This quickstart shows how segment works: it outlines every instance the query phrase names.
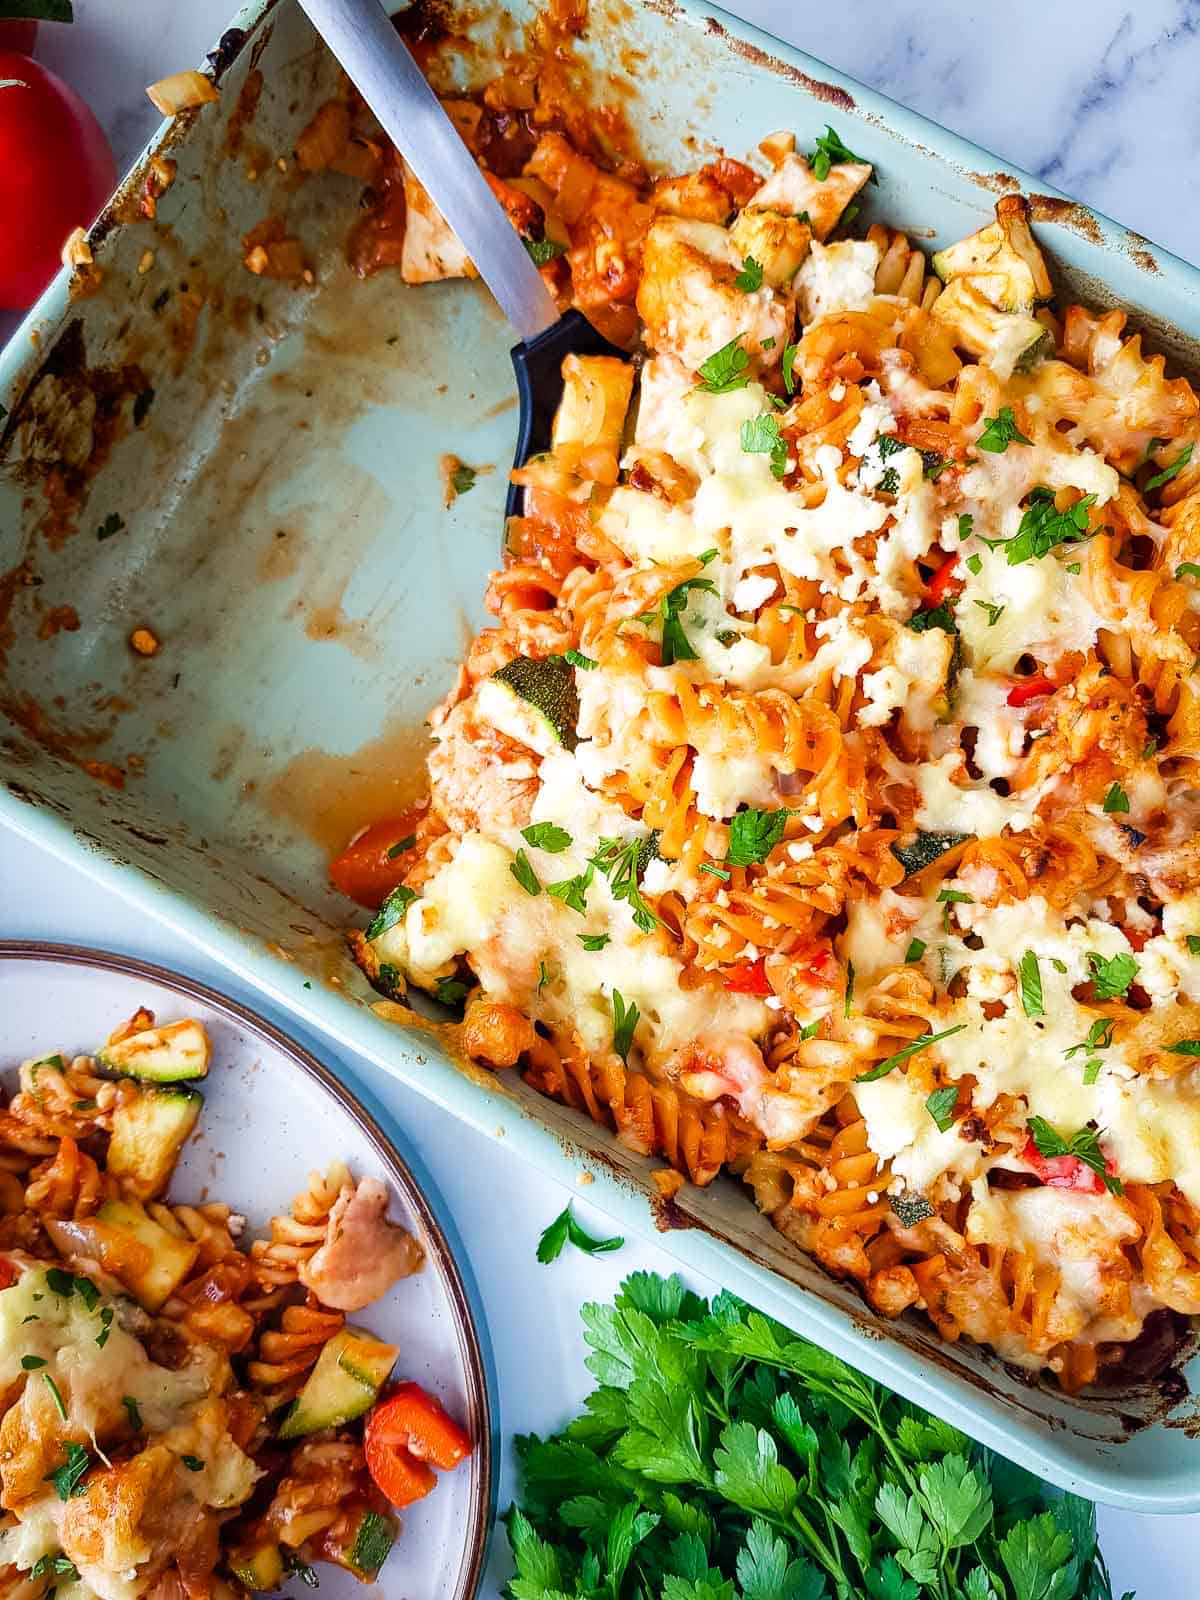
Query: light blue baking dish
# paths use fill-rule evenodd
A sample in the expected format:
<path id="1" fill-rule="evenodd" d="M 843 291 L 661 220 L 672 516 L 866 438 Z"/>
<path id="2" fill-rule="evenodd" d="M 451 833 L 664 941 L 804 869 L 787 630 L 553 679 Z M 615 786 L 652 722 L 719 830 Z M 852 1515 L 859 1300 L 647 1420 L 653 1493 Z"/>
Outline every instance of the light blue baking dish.
<path id="1" fill-rule="evenodd" d="M 917 1322 L 885 1323 L 780 1239 L 733 1182 L 683 1193 L 668 1216 L 654 1209 L 648 1166 L 591 1125 L 503 1078 L 457 1065 L 429 1035 L 383 1021 L 341 945 L 350 907 L 325 886 L 327 848 L 417 790 L 421 720 L 452 678 L 495 559 L 516 420 L 505 323 L 478 284 L 407 289 L 391 273 L 357 283 L 340 254 L 359 186 L 333 174 L 298 184 L 289 159 L 297 133 L 337 76 L 292 0 L 265 0 L 240 14 L 217 56 L 221 102 L 175 120 L 151 147 L 178 165 L 154 222 L 138 216 L 145 157 L 91 235 L 101 281 L 86 294 L 60 276 L 0 359 L 0 684 L 0 817 L 181 931 L 277 1001 L 568 1183 L 584 1164 L 598 1175 L 591 1194 L 631 1230 L 670 1225 L 663 1241 L 674 1254 L 1026 1466 L 1085 1495 L 1146 1512 L 1200 1510 L 1200 1421 L 1192 1404 L 1142 1392 L 1072 1400 L 1021 1380 L 982 1352 L 946 1346 Z M 719 145 L 741 157 L 777 127 L 811 140 L 829 120 L 879 171 L 869 210 L 929 242 L 956 239 L 985 221 L 997 192 L 1037 181 L 741 23 L 687 0 L 595 5 L 588 50 L 599 72 L 612 71 L 650 157 L 678 169 Z M 1200 326 L 1200 274 L 1117 226 L 1052 193 L 1034 201 L 1041 237 L 1069 286 L 1092 299 L 1126 304 L 1180 363 L 1200 366 L 1185 330 Z M 301 290 L 255 278 L 242 267 L 240 235 L 275 211 L 308 245 L 317 283 Z M 451 452 L 482 470 L 475 491 L 446 510 L 439 458 Z M 162 640 L 156 655 L 136 656 L 127 636 L 142 625 Z M 466 59 L 486 73 L 487 46 Z"/>

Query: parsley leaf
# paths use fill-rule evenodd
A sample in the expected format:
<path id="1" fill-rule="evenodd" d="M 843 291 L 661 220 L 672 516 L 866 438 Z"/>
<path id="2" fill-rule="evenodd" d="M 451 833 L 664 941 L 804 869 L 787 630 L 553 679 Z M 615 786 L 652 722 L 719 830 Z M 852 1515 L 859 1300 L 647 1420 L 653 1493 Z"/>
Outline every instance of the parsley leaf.
<path id="1" fill-rule="evenodd" d="M 945 600 L 936 607 L 916 612 L 905 624 L 913 632 L 922 633 L 935 629 L 939 629 L 950 635 L 958 634 L 957 626 L 951 602 Z"/>
<path id="2" fill-rule="evenodd" d="M 1084 496 L 1066 511 L 1060 512 L 1056 509 L 1053 491 L 1040 485 L 1031 490 L 1017 533 L 1008 539 L 983 539 L 992 548 L 1003 547 L 1008 565 L 1017 565 L 1032 559 L 1040 559 L 1059 546 L 1090 539 L 1088 512 L 1097 497 L 1093 494 Z"/>
<path id="3" fill-rule="evenodd" d="M 613 989 L 612 996 L 613 1022 L 613 1048 L 623 1061 L 627 1062 L 629 1053 L 633 1043 L 636 1028 L 640 1015 L 636 1002 L 626 1003 L 619 990 Z"/>
<path id="4" fill-rule="evenodd" d="M 643 932 L 648 933 L 661 924 L 642 896 L 640 886 L 645 867 L 657 852 L 657 834 L 653 833 L 625 841 L 601 837 L 597 853 L 590 860 L 590 865 L 607 877 L 613 898 L 627 903 L 632 911 L 634 924 Z"/>
<path id="5" fill-rule="evenodd" d="M 1186 936 L 1186 945 L 1189 953 L 1193 955 L 1200 955 L 1200 935 L 1192 935 L 1190 934 Z"/>
<path id="6" fill-rule="evenodd" d="M 959 514 L 957 531 L 960 542 L 964 541 L 973 534 L 973 515 L 969 513 Z M 979 556 L 973 556 L 968 559 L 968 567 L 977 575 L 981 567 L 981 562 Z M 973 567 L 972 562 L 976 563 Z"/>
<path id="7" fill-rule="evenodd" d="M 34 1355 L 26 1355 L 21 1358 L 21 1368 L 26 1371 L 33 1371 L 44 1367 L 48 1364 L 45 1359 Z"/>
<path id="8" fill-rule="evenodd" d="M 819 182 L 827 181 L 832 166 L 836 164 L 863 164 L 862 159 L 850 150 L 831 126 L 827 125 L 825 133 L 816 140 L 815 148 L 808 160 L 813 177 Z"/>
<path id="9" fill-rule="evenodd" d="M 540 1237 L 536 1255 L 539 1263 L 548 1264 L 554 1261 L 568 1242 L 585 1253 L 593 1255 L 612 1252 L 622 1247 L 625 1241 L 623 1237 L 615 1236 L 603 1239 L 598 1239 L 588 1234 L 574 1217 L 570 1202 L 564 1209 L 546 1228 Z"/>
<path id="10" fill-rule="evenodd" d="M 1064 1055 L 1069 1058 L 1080 1052 L 1092 1052 L 1099 1049 L 1106 1049 L 1111 1046 L 1115 1027 L 1115 1018 L 1097 1018 L 1091 1025 L 1086 1040 L 1065 1050 Z"/>
<path id="11" fill-rule="evenodd" d="M 590 952 L 601 951 L 610 941 L 610 934 L 582 934 L 577 936 L 583 948 Z"/>
<path id="12" fill-rule="evenodd" d="M 949 1085 L 933 1090 L 925 1101 L 927 1111 L 941 1132 L 946 1132 L 953 1125 L 958 1096 L 958 1089 L 956 1085 Z"/>
<path id="13" fill-rule="evenodd" d="M 452 1008 L 461 1004 L 469 992 L 469 986 L 460 980 L 444 977 L 437 980 L 435 992 L 435 996 L 439 1003 Z"/>
<path id="14" fill-rule="evenodd" d="M 855 970 L 853 962 L 848 960 L 846 966 L 846 981 L 844 995 L 844 1017 L 848 1019 L 851 1012 L 855 983 Z"/>
<path id="15" fill-rule="evenodd" d="M 659 613 L 661 617 L 661 665 L 668 666 L 677 661 L 698 659 L 698 655 L 685 634 L 681 619 L 689 605 L 691 590 L 701 590 L 717 594 L 718 590 L 712 580 L 697 575 L 681 582 L 666 593 L 660 603 Z M 645 620 L 652 620 L 655 613 L 648 613 Z"/>
<path id="16" fill-rule="evenodd" d="M 745 336 L 740 334 L 708 357 L 699 367 L 698 374 L 701 381 L 698 386 L 702 391 L 714 394 L 723 394 L 745 387 L 748 381 L 749 354 L 741 345 L 740 340 Z"/>
<path id="17" fill-rule="evenodd" d="M 1031 950 L 1027 950 L 1021 958 L 1019 965 L 1019 985 L 1021 1005 L 1026 1017 L 1033 1018 L 1045 1016 L 1043 989 L 1037 954 Z"/>
<path id="18" fill-rule="evenodd" d="M 982 600 L 975 600 L 974 603 L 976 607 L 984 611 L 987 615 L 989 627 L 995 627 L 1006 608 L 1004 604 L 997 604 Z"/>
<path id="19" fill-rule="evenodd" d="M 1047 1159 L 1064 1156 L 1076 1158 L 1099 1176 L 1110 1193 L 1119 1195 L 1124 1192 L 1120 1180 L 1108 1172 L 1105 1159 L 1100 1149 L 1096 1130 L 1085 1126 L 1067 1140 L 1042 1117 L 1034 1115 L 1028 1118 L 1028 1129 L 1039 1153 Z"/>
<path id="20" fill-rule="evenodd" d="M 1183 1039 L 1168 1047 L 1169 1053 L 1192 1057 L 1200 1057 L 1200 1040 L 1194 1039 Z"/>
<path id="21" fill-rule="evenodd" d="M 44 1371 L 41 1376 L 52 1398 L 61 1420 L 65 1422 L 68 1418 L 67 1409 L 60 1391 L 52 1376 Z"/>
<path id="22" fill-rule="evenodd" d="M 996 417 L 984 419 L 984 430 L 976 441 L 976 448 L 991 453 L 1006 453 L 1009 444 L 1014 442 L 1026 445 L 1032 445 L 1032 441 L 1023 435 L 1017 426 L 1012 406 L 1003 406 Z"/>
<path id="23" fill-rule="evenodd" d="M 453 470 L 451 474 L 451 485 L 456 496 L 460 496 L 469 492 L 475 486 L 477 479 L 477 473 L 472 467 L 460 462 Z"/>
<path id="24" fill-rule="evenodd" d="M 586 914 L 586 894 L 593 880 L 594 869 L 590 864 L 584 872 L 568 879 L 557 881 L 546 886 L 547 892 L 581 915 Z"/>
<path id="25" fill-rule="evenodd" d="M 561 241 L 548 238 L 537 240 L 523 239 L 523 244 L 532 261 L 539 267 L 544 265 L 567 252 L 567 245 Z"/>
<path id="26" fill-rule="evenodd" d="M 410 834 L 390 846 L 386 854 L 389 859 L 394 859 L 413 847 L 416 842 L 416 834 Z"/>
<path id="27" fill-rule="evenodd" d="M 926 942 L 914 937 L 909 945 L 905 955 L 905 963 L 914 963 L 920 960 L 924 954 L 927 947 Z"/>
<path id="28" fill-rule="evenodd" d="M 542 849 L 550 853 L 560 853 L 569 847 L 572 842 L 572 837 L 566 830 L 551 822 L 542 822 L 529 825 L 521 830 L 522 835 L 531 846 Z"/>
<path id="29" fill-rule="evenodd" d="M 375 940 L 394 926 L 401 920 L 410 904 L 417 899 L 417 893 L 401 884 L 391 891 L 383 901 L 378 912 L 366 928 L 364 936 L 368 942 Z"/>
<path id="30" fill-rule="evenodd" d="M 741 447 L 745 453 L 766 454 L 770 457 L 770 469 L 774 477 L 781 480 L 787 473 L 788 442 L 781 436 L 778 419 L 768 412 L 742 422 L 740 432 Z"/>
<path id="31" fill-rule="evenodd" d="M 1119 782 L 1114 781 L 1104 797 L 1102 810 L 1107 814 L 1129 813 L 1130 809 L 1129 797 Z"/>
<path id="32" fill-rule="evenodd" d="M 511 874 L 526 893 L 533 897 L 540 895 L 542 886 L 532 866 L 524 849 L 517 850 L 514 860 L 509 868 Z"/>
<path id="33" fill-rule="evenodd" d="M 699 871 L 712 876 L 726 883 L 731 881 L 731 873 L 713 863 L 705 862 L 700 865 Z M 1199 949 L 1196 953 L 1200 953 Z"/>
<path id="34" fill-rule="evenodd" d="M 126 527 L 125 520 L 118 514 L 112 511 L 96 529 L 96 537 L 98 541 L 103 542 L 114 536 Z"/>
<path id="35" fill-rule="evenodd" d="M 186 1469 L 192 1472 L 199 1472 L 203 1470 L 206 1462 L 192 1454 L 182 1454 L 179 1459 Z"/>
<path id="36" fill-rule="evenodd" d="M 63 1449 L 67 1459 L 65 1464 L 47 1476 L 44 1481 L 53 1483 L 58 1497 L 64 1501 L 87 1494 L 87 1487 L 80 1482 L 91 1464 L 90 1454 L 84 1447 L 72 1441 L 64 1441 Z"/>
<path id="37" fill-rule="evenodd" d="M 29 1578 L 36 1579 L 49 1575 L 62 1578 L 70 1583 L 79 1582 L 79 1574 L 73 1562 L 66 1555 L 46 1553 L 38 1559 L 30 1570 Z"/>
<path id="38" fill-rule="evenodd" d="M 1177 581 L 1181 580 L 1184 576 L 1200 579 L 1200 564 L 1193 562 L 1184 562 L 1177 565 L 1174 576 Z"/>
<path id="39" fill-rule="evenodd" d="M 564 659 L 577 668 L 583 670 L 595 670 L 599 664 L 595 659 L 589 657 L 573 648 L 569 648 L 563 652 Z"/>
<path id="40" fill-rule="evenodd" d="M 765 861 L 773 849 L 782 839 L 787 820 L 793 813 L 786 808 L 770 811 L 750 808 L 737 813 L 731 820 L 729 827 L 730 835 L 726 861 L 730 866 L 743 867 Z"/>
<path id="41" fill-rule="evenodd" d="M 1096 952 L 1087 952 L 1087 961 L 1091 970 L 1090 978 L 1097 1001 L 1106 1001 L 1124 997 L 1138 973 L 1138 965 L 1131 955 L 1122 952 L 1108 959 Z"/>
<path id="42" fill-rule="evenodd" d="M 122 1398 L 122 1404 L 127 1413 L 131 1427 L 137 1432 L 142 1432 L 143 1424 L 139 1404 L 135 1398 L 127 1395 Z"/>
<path id="43" fill-rule="evenodd" d="M 752 293 L 761 288 L 763 280 L 763 266 L 751 256 L 747 255 L 743 260 L 742 269 L 734 279 L 735 287 L 744 292 Z"/>
<path id="44" fill-rule="evenodd" d="M 797 343 L 785 345 L 781 359 L 781 371 L 787 395 L 793 395 L 797 386 L 794 371 L 794 364 L 799 347 Z"/>
<path id="45" fill-rule="evenodd" d="M 967 1024 L 960 1024 L 937 1033 L 922 1035 L 894 1054 L 881 1061 L 866 1072 L 857 1075 L 855 1081 L 864 1082 L 875 1081 L 887 1075 L 905 1060 L 934 1044 L 963 1030 Z"/>
<path id="46" fill-rule="evenodd" d="M 1194 446 L 1190 443 L 1180 453 L 1175 460 L 1165 469 L 1155 474 L 1145 483 L 1143 492 L 1148 492 L 1165 484 L 1175 478 L 1190 461 L 1192 457 Z"/>

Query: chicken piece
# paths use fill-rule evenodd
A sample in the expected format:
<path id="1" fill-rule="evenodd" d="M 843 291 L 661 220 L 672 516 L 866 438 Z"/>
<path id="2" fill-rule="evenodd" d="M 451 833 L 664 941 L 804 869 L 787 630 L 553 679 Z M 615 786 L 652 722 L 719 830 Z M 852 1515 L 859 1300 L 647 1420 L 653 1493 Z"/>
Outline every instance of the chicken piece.
<path id="1" fill-rule="evenodd" d="M 299 1279 L 326 1307 L 346 1311 L 359 1311 L 386 1293 L 396 1282 L 420 1269 L 424 1254 L 418 1242 L 403 1228 L 388 1222 L 386 1215 L 389 1199 L 387 1187 L 378 1179 L 364 1178 L 353 1188 L 343 1188 L 331 1210 L 323 1244 L 298 1270 Z"/>
<path id="2" fill-rule="evenodd" d="M 458 705 L 446 718 L 428 762 L 432 791 L 432 807 L 456 834 L 477 830 L 484 817 L 492 827 L 526 826 L 539 785 L 534 748 L 477 717 L 475 697 Z"/>
<path id="3" fill-rule="evenodd" d="M 788 288 L 809 252 L 812 236 L 809 225 L 794 216 L 755 206 L 742 209 L 732 224 L 730 236 L 735 253 L 743 258 L 750 257 L 762 266 L 764 282 L 774 289 Z"/>
<path id="4" fill-rule="evenodd" d="M 637 306 L 646 328 L 647 341 L 657 353 L 675 353 L 689 370 L 696 370 L 716 351 L 740 336 L 758 371 L 778 365 L 793 326 L 794 304 L 791 295 L 765 285 L 749 293 L 734 283 L 744 264 L 727 230 L 710 223 L 670 217 L 655 221 L 646 238 Z"/>
<path id="5" fill-rule="evenodd" d="M 478 990 L 468 1002 L 459 1033 L 459 1043 L 464 1053 L 472 1059 L 497 1068 L 516 1066 L 522 1054 L 532 1048 L 535 1036 L 532 1024 L 526 1015 L 513 1005 L 489 999 Z"/>
<path id="6" fill-rule="evenodd" d="M 752 207 L 800 217 L 807 221 L 816 239 L 824 241 L 837 224 L 846 208 L 870 178 L 873 169 L 866 163 L 841 163 L 832 166 L 826 179 L 818 181 L 804 157 L 792 153 L 787 155 L 752 197 L 750 203 Z"/>

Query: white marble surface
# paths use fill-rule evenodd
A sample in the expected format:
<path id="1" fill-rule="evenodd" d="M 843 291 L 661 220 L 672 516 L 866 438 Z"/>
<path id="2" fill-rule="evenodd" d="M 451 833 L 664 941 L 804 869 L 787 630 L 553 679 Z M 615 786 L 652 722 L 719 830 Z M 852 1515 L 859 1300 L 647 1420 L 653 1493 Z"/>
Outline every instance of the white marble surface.
<path id="1" fill-rule="evenodd" d="M 817 5 L 808 0 L 737 0 L 737 12 L 1101 209 L 1189 259 L 1200 260 L 1200 166 L 1193 158 L 1200 136 L 1200 0 L 1006 0 L 1005 4 L 932 0 L 915 9 L 866 0 Z M 501 1381 L 503 1433 L 553 1426 L 585 1390 L 575 1311 L 581 1299 L 607 1293 L 622 1273 L 640 1266 L 670 1269 L 653 1242 L 634 1243 L 601 1263 L 575 1256 L 545 1270 L 533 1260 L 536 1235 L 563 1203 L 562 1191 L 477 1135 L 449 1130 L 433 1108 L 361 1065 L 352 1064 L 400 1121 L 424 1158 L 456 1216 L 486 1302 Z M 39 54 L 86 95 L 109 133 L 120 165 L 127 163 L 156 125 L 142 85 L 180 66 L 197 63 L 225 26 L 233 0 L 77 0 L 74 29 L 44 27 Z M 197 950 L 97 892 L 79 873 L 0 833 L 0 935 L 76 941 L 147 956 L 238 992 Z M 1155 1519 L 1102 1512 L 1102 1528 L 1118 1592 L 1136 1587 L 1142 1600 L 1190 1600 L 1197 1594 L 1200 1518 Z M 505 1229 L 495 1228 L 494 1198 L 504 1196 Z M 503 1505 L 512 1487 L 509 1467 L 500 1491 Z"/>

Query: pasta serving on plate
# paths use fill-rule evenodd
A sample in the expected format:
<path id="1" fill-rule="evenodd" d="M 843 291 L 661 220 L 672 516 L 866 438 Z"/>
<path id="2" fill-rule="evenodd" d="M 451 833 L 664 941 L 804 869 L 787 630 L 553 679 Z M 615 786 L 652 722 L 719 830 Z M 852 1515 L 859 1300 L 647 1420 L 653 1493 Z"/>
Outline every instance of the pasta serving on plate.
<path id="1" fill-rule="evenodd" d="M 454 688 L 434 714 L 428 805 L 388 834 L 391 892 L 354 947 L 375 985 L 399 998 L 406 982 L 465 1007 L 458 1037 L 467 1054 L 581 1110 L 698 1185 L 729 1169 L 782 1232 L 891 1317 L 915 1307 L 948 1339 L 969 1338 L 1072 1389 L 1169 1360 L 1200 1303 L 1200 853 L 1196 839 L 1200 704 L 1200 413 L 1194 391 L 1127 330 L 1125 313 L 1059 304 L 1023 198 L 1007 195 L 980 231 L 928 259 L 899 232 L 853 222 L 872 171 L 829 130 L 806 157 L 785 134 L 763 141 L 768 173 L 725 158 L 654 184 L 604 170 L 555 127 L 542 127 L 518 174 L 492 179 L 538 201 L 530 242 L 559 294 L 642 339 L 634 360 L 568 358 L 552 447 L 516 474 L 525 496 L 486 599 L 498 622 L 475 637 Z"/>
<path id="2" fill-rule="evenodd" d="M 190 1019 L 158 1027 L 144 1010 L 115 1032 L 95 1057 L 51 1055 L 23 1063 L 17 1092 L 0 1114 L 0 1592 L 14 1600 L 201 1600 L 225 1600 L 280 1588 L 290 1572 L 315 1585 L 311 1562 L 332 1562 L 371 1583 L 385 1562 L 399 1527 L 393 1510 L 430 1492 L 436 1467 L 454 1467 L 472 1443 L 435 1400 L 409 1382 L 380 1397 L 399 1352 L 346 1317 L 363 1310 L 423 1264 L 420 1244 L 387 1218 L 388 1188 L 337 1163 L 311 1180 L 262 1240 L 244 1238 L 245 1221 L 225 1201 L 180 1205 L 165 1199 L 167 1184 L 203 1104 L 193 1083 L 207 1074 L 211 1048 L 204 1026 Z"/>

